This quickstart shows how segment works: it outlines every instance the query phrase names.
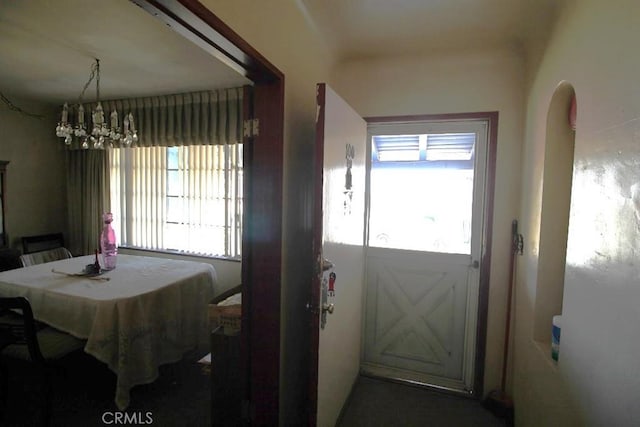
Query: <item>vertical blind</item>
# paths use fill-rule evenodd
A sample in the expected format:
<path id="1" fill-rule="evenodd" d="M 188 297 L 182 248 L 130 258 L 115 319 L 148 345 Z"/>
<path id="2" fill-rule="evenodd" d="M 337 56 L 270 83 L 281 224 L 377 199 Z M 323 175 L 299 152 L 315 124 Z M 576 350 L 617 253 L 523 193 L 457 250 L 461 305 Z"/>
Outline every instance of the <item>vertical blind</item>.
<path id="1" fill-rule="evenodd" d="M 119 235 L 121 245 L 151 250 L 171 250 L 194 254 L 213 256 L 239 257 L 241 253 L 242 211 L 242 144 L 197 146 L 118 148 L 110 151 L 111 208 L 116 220 L 114 227 Z"/>

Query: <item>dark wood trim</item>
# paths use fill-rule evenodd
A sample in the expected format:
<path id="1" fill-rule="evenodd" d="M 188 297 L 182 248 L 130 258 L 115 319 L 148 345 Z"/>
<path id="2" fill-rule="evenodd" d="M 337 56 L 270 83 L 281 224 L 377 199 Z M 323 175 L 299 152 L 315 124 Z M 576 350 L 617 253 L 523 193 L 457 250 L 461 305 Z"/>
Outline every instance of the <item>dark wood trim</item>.
<path id="1" fill-rule="evenodd" d="M 476 332 L 476 347 L 475 370 L 474 387 L 477 398 L 482 399 L 484 392 L 484 379 L 486 351 L 486 344 L 490 282 L 493 226 L 495 191 L 495 183 L 497 160 L 498 124 L 499 112 L 484 113 L 489 124 L 488 129 L 487 176 L 486 175 L 485 196 L 484 229 L 483 256 L 481 260 L 481 268 L 479 292 L 479 299 L 477 319 L 478 325 Z"/>
<path id="2" fill-rule="evenodd" d="M 243 140 L 243 174 L 244 178 L 243 187 L 244 198 L 243 203 L 242 261 L 241 268 L 241 274 L 242 282 L 248 284 L 253 283 L 252 264 L 252 251 L 253 231 L 249 224 L 253 224 L 253 213 L 252 198 L 247 196 L 253 193 L 253 181 L 252 168 L 246 166 L 254 163 L 251 147 L 253 139 L 245 136 Z M 243 400 L 250 401 L 251 395 L 251 334 L 250 330 L 251 318 L 251 306 L 253 302 L 250 291 L 251 285 L 245 291 L 241 313 L 240 366 L 246 371 L 242 373 L 240 379 L 242 383 L 241 392 Z M 243 93 L 243 118 L 248 119 L 254 117 L 253 88 L 245 87 Z M 211 421 L 215 426 L 215 417 Z M 250 414 L 244 414 L 245 417 L 250 417 Z"/>
<path id="3" fill-rule="evenodd" d="M 316 85 L 316 105 L 318 110 L 315 133 L 315 152 L 314 175 L 313 238 L 312 246 L 315 271 L 313 270 L 309 300 L 309 316 L 310 322 L 309 327 L 310 339 L 308 392 L 307 425 L 315 426 L 317 422 L 318 372 L 320 326 L 319 321 L 321 274 L 321 269 L 323 244 L 323 179 L 325 110 L 326 84 L 321 83 Z"/>
<path id="4" fill-rule="evenodd" d="M 244 148 L 248 152 L 251 166 L 249 191 L 245 196 L 245 201 L 250 207 L 250 222 L 244 224 L 244 230 L 250 233 L 246 246 L 249 252 L 246 261 L 243 254 L 243 284 L 250 283 L 243 294 L 243 335 L 246 350 L 245 355 L 250 359 L 247 368 L 249 389 L 247 395 L 251 408 L 251 425 L 277 425 L 279 405 L 280 329 L 280 309 L 282 249 L 283 149 L 284 83 L 280 80 L 270 84 L 259 83 L 254 86 L 254 116 L 260 119 L 259 134 Z"/>
<path id="5" fill-rule="evenodd" d="M 259 135 L 246 139 L 244 150 L 244 209 L 242 271 L 243 294 L 241 339 L 240 348 L 242 395 L 249 407 L 243 422 L 253 425 L 279 425 L 280 325 L 280 304 L 282 256 L 282 228 L 284 104 L 284 75 L 221 20 L 197 0 L 131 0 L 179 33 L 254 82 L 253 89 L 245 88 L 245 118 L 254 117 L 260 120 Z"/>
<path id="6" fill-rule="evenodd" d="M 482 398 L 484 385 L 484 369 L 486 354 L 486 344 L 490 277 L 493 228 L 493 220 L 495 189 L 495 182 L 497 155 L 498 111 L 490 112 L 453 113 L 425 115 L 388 116 L 368 117 L 364 119 L 369 123 L 412 123 L 424 121 L 435 121 L 482 120 L 488 123 L 487 157 L 483 233 L 483 248 L 480 271 L 476 336 L 476 346 L 474 378 L 474 393 L 476 398 Z"/>

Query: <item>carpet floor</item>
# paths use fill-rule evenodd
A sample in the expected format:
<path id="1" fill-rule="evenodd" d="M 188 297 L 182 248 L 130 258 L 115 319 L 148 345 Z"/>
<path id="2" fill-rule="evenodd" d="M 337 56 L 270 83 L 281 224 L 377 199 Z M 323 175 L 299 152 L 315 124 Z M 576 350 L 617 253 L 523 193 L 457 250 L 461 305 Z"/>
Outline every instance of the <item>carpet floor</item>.
<path id="1" fill-rule="evenodd" d="M 360 376 L 337 427 L 379 426 L 462 427 L 503 427 L 508 424 L 482 407 L 477 400 L 459 397 L 422 388 Z M 165 427 L 205 427 L 211 425 L 211 390 L 209 373 L 197 362 L 198 357 L 185 357 L 182 361 L 160 367 L 160 376 L 154 383 L 134 387 L 131 392 L 131 403 L 125 413 L 129 418 L 128 425 L 151 425 Z M 88 355 L 80 352 L 66 358 L 53 376 L 52 426 L 69 427 L 81 426 L 86 427 L 125 424 L 116 422 L 117 407 L 113 403 L 116 377 L 105 365 Z M 27 366 L 9 366 L 8 394 L 6 407 L 0 425 L 5 426 L 42 426 L 42 396 L 37 379 L 31 378 Z"/>
<path id="2" fill-rule="evenodd" d="M 105 365 L 88 355 L 79 352 L 64 359 L 53 376 L 53 391 L 51 425 L 65 427 L 81 426 L 85 427 L 125 424 L 117 421 L 116 417 L 130 425 L 138 425 L 202 427 L 211 426 L 211 396 L 210 377 L 194 357 L 186 357 L 180 362 L 161 366 L 159 378 L 154 383 L 134 387 L 131 391 L 131 402 L 124 414 L 119 414 L 114 402 L 115 376 Z M 28 375 L 28 368 L 21 366 L 10 366 L 7 404 L 0 426 L 33 426 L 42 425 L 42 395 L 38 380 Z"/>
<path id="3" fill-rule="evenodd" d="M 360 377 L 357 381 L 350 399 L 338 424 L 339 427 L 352 427 L 365 426 L 370 427 L 381 426 L 460 427 L 502 427 L 506 425 L 504 420 L 497 417 L 482 407 L 479 401 L 464 397 L 460 397 L 423 388 L 365 377 Z"/>

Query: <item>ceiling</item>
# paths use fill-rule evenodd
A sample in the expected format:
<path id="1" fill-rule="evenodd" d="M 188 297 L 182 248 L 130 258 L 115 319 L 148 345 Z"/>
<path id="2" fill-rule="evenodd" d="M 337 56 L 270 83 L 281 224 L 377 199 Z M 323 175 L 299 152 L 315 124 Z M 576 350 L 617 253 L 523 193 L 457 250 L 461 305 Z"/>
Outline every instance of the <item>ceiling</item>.
<path id="1" fill-rule="evenodd" d="M 28 0 L 10 1 L 0 0 L 0 92 L 8 96 L 18 96 L 54 104 L 76 101 L 89 77 L 94 58 L 100 59 L 100 94 L 102 99 L 114 99 L 239 86 L 251 83 L 247 79 L 183 37 L 136 5 L 126 0 Z M 96 100 L 95 80 L 85 94 L 85 101 Z"/>
<path id="2" fill-rule="evenodd" d="M 342 59 L 362 57 L 372 57 L 420 54 L 442 50 L 491 48 L 508 46 L 527 48 L 530 44 L 545 38 L 553 21 L 555 10 L 565 0 L 298 0 L 316 26 L 318 30 Z"/>
<path id="3" fill-rule="evenodd" d="M 101 70 L 100 90 L 102 100 L 193 91 L 251 84 L 248 80 L 128 0 L 0 0 L 0 92 L 53 104 L 76 101 L 89 77 L 94 58 L 100 58 Z M 545 37 L 553 20 L 555 7 L 564 0 L 295 0 L 339 58 L 372 57 L 409 54 L 421 54 L 438 50 L 490 48 L 500 46 L 526 46 Z M 87 101 L 95 100 L 95 84 L 91 84 L 85 95 Z"/>

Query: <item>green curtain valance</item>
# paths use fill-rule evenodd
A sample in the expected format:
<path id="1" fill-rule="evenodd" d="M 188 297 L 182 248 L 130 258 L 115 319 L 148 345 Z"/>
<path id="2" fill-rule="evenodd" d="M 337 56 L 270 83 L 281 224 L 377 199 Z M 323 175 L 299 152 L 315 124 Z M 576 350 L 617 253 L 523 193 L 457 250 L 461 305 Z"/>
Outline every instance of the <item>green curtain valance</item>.
<path id="1" fill-rule="evenodd" d="M 242 88 L 230 88 L 169 95 L 101 101 L 105 114 L 105 120 L 109 125 L 111 112 L 115 109 L 118 115 L 118 122 L 121 130 L 125 114 L 130 112 L 134 115 L 135 125 L 138 132 L 138 142 L 130 146 L 220 145 L 240 143 L 242 139 Z M 86 127 L 92 126 L 91 113 L 95 108 L 97 103 L 83 103 Z M 69 106 L 69 113 L 74 122 L 77 120 L 77 105 Z M 70 149 L 80 149 L 80 143 L 75 137 Z"/>

